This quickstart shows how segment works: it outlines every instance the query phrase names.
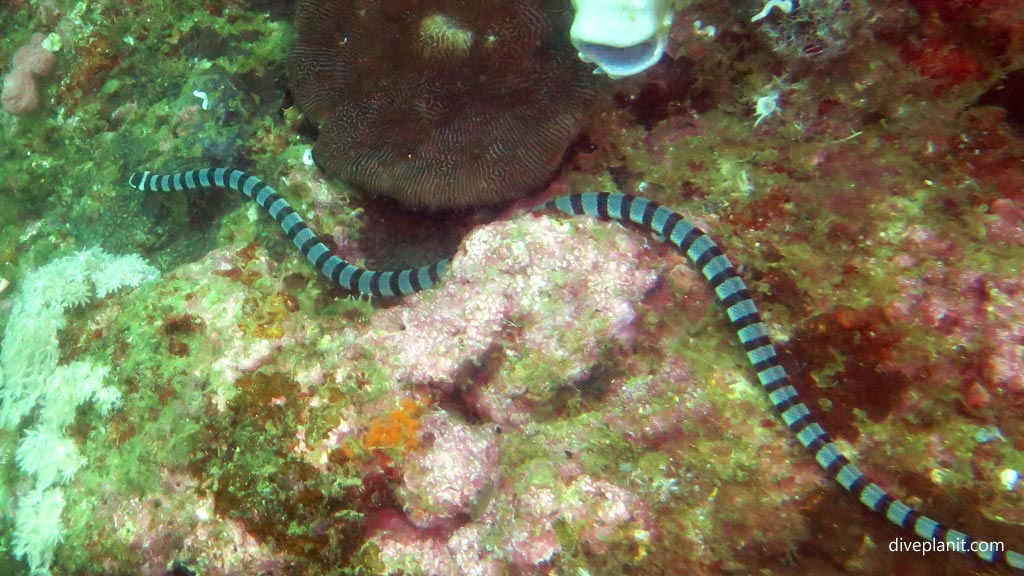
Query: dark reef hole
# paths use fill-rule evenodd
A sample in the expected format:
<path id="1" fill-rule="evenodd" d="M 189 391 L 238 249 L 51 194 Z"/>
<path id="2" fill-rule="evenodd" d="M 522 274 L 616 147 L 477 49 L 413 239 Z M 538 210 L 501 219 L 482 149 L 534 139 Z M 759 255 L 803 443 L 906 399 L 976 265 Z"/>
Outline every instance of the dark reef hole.
<path id="1" fill-rule="evenodd" d="M 358 243 L 362 251 L 367 254 L 365 266 L 379 270 L 417 267 L 453 256 L 464 238 L 476 225 L 490 220 L 488 212 L 475 212 L 463 210 L 440 212 L 424 218 L 422 213 L 417 213 L 404 208 L 396 202 L 387 198 L 372 198 L 358 201 L 364 213 L 364 221 L 368 224 L 362 228 Z"/>
<path id="2" fill-rule="evenodd" d="M 696 78 L 696 67 L 681 59 L 665 65 L 658 66 L 651 71 L 645 83 L 635 95 L 620 94 L 616 96 L 617 107 L 628 111 L 635 121 L 650 130 L 661 121 L 689 110 L 702 113 L 714 107 L 713 100 L 706 91 L 695 90 Z"/>
<path id="3" fill-rule="evenodd" d="M 475 424 L 486 422 L 488 418 L 480 410 L 478 404 L 478 395 L 496 378 L 507 361 L 508 356 L 503 343 L 494 343 L 479 355 L 477 361 L 468 361 L 463 364 L 454 378 L 455 386 L 451 391 L 443 391 L 438 404 L 450 413 L 457 414 L 464 422 Z M 513 329 L 509 327 L 502 336 L 507 339 L 514 339 Z"/>
<path id="4" fill-rule="evenodd" d="M 552 419 L 560 420 L 577 416 L 600 408 L 608 397 L 612 380 L 616 377 L 625 375 L 625 371 L 609 360 L 600 362 L 594 366 L 586 376 L 577 382 L 561 386 L 554 390 L 548 408 Z M 610 354 L 613 358 L 620 355 Z M 627 353 L 620 356 L 628 356 Z"/>
<path id="5" fill-rule="evenodd" d="M 975 101 L 974 106 L 996 106 L 1002 108 L 1006 111 L 1006 123 L 1018 137 L 1024 138 L 1024 67 L 1010 72 L 1005 75 Z"/>
<path id="6" fill-rule="evenodd" d="M 174 562 L 171 567 L 170 566 L 165 576 L 196 576 L 197 573 L 178 562 Z"/>
<path id="7" fill-rule="evenodd" d="M 185 207 L 190 229 L 187 233 L 192 234 L 204 231 L 211 234 L 217 233 L 213 230 L 213 225 L 226 215 L 237 208 L 241 202 L 232 191 L 210 190 L 202 190 L 197 192 L 190 192 L 185 194 Z"/>

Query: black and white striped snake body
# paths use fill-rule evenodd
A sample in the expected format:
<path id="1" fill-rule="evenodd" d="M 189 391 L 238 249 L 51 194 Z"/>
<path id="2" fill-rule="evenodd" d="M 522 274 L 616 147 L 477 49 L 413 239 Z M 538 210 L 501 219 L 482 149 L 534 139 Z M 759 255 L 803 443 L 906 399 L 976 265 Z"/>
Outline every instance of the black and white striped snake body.
<path id="1" fill-rule="evenodd" d="M 667 240 L 701 273 L 724 308 L 757 378 L 783 421 L 804 447 L 808 449 L 824 472 L 868 508 L 900 527 L 926 540 L 935 540 L 994 564 L 1004 564 L 1024 571 L 1024 555 L 1013 551 L 972 550 L 973 538 L 962 532 L 948 528 L 895 498 L 868 477 L 842 454 L 827 432 L 816 422 L 792 385 L 746 286 L 733 265 L 709 236 L 678 213 L 651 200 L 622 194 L 601 192 L 576 194 L 560 197 L 538 206 L 533 210 L 556 210 L 569 215 L 585 215 L 635 224 L 654 232 Z M 169 192 L 207 188 L 231 188 L 251 199 L 268 212 L 311 264 L 326 277 L 357 294 L 389 297 L 409 294 L 432 287 L 447 268 L 449 261 L 444 260 L 419 268 L 394 271 L 373 271 L 356 266 L 333 254 L 283 198 L 261 180 L 240 170 L 219 168 L 195 170 L 169 175 L 160 175 L 144 172 L 132 174 L 128 184 L 141 191 Z"/>
<path id="2" fill-rule="evenodd" d="M 450 263 L 447 259 L 414 269 L 380 272 L 358 267 L 335 255 L 331 250 L 309 227 L 301 216 L 271 187 L 258 178 L 239 170 L 219 168 L 194 170 L 168 175 L 157 175 L 146 172 L 132 174 L 129 180 L 131 186 L 142 191 L 174 192 L 210 188 L 229 188 L 237 191 L 254 201 L 274 219 L 303 255 L 314 267 L 333 282 L 355 293 L 365 295 L 393 297 L 411 294 L 432 287 Z"/>

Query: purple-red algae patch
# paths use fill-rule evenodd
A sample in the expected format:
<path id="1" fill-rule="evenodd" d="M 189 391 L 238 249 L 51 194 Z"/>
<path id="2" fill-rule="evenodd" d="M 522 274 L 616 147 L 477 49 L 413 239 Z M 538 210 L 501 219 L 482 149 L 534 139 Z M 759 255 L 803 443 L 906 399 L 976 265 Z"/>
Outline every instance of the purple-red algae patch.
<path id="1" fill-rule="evenodd" d="M 887 317 L 884 308 L 877 307 L 863 310 L 840 308 L 831 313 L 818 315 L 809 319 L 800 330 L 796 331 L 780 351 L 786 365 L 792 372 L 791 379 L 805 401 L 818 415 L 822 424 L 836 436 L 851 441 L 856 441 L 859 434 L 856 421 L 857 410 L 876 422 L 884 419 L 902 402 L 902 394 L 911 382 L 910 377 L 896 369 L 892 364 L 899 345 L 904 337 L 902 329 Z"/>

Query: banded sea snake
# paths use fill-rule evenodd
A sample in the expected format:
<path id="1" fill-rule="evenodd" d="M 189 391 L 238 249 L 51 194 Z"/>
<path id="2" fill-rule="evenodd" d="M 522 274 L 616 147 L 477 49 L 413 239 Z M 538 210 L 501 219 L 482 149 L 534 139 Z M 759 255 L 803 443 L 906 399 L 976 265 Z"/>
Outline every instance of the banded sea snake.
<path id="1" fill-rule="evenodd" d="M 736 269 L 714 240 L 679 213 L 648 199 L 616 193 L 590 192 L 559 197 L 536 207 L 532 211 L 555 210 L 571 216 L 584 215 L 639 225 L 662 237 L 674 246 L 705 279 L 723 307 L 758 379 L 782 420 L 825 472 L 866 507 L 898 526 L 926 540 L 936 540 L 988 562 L 1024 570 L 1024 554 L 1012 551 L 971 550 L 974 539 L 965 533 L 949 528 L 915 510 L 880 487 L 842 454 L 826 431 L 816 422 L 792 385 L 757 309 Z M 167 192 L 215 188 L 230 188 L 253 200 L 272 217 L 308 261 L 325 277 L 356 294 L 389 297 L 406 295 L 431 288 L 449 266 L 447 258 L 419 268 L 393 271 L 373 271 L 354 265 L 339 257 L 316 235 L 283 197 L 260 179 L 241 170 L 218 168 L 193 170 L 167 175 L 137 172 L 130 176 L 128 185 L 140 191 Z"/>

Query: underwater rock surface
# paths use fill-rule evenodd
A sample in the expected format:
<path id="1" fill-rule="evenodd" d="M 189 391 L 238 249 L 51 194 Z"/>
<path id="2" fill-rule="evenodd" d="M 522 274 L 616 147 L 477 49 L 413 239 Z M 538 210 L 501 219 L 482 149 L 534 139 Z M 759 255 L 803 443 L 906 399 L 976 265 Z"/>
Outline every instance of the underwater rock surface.
<path id="1" fill-rule="evenodd" d="M 100 2 L 12 0 L 0 14 L 0 74 L 36 33 L 61 38 L 51 73 L 38 86 L 39 107 L 29 115 L 0 114 L 0 324 L 5 330 L 31 271 L 97 244 L 110 254 L 139 253 L 162 271 L 157 280 L 71 308 L 57 337 L 60 362 L 110 365 L 102 383 L 122 399 L 116 411 L 82 407 L 65 431 L 83 462 L 63 487 L 62 534 L 49 569 L 53 575 L 438 574 L 933 574 L 949 576 L 995 571 L 963 555 L 889 552 L 889 543 L 906 536 L 827 481 L 771 410 L 703 280 L 659 240 L 617 224 L 486 210 L 451 227 L 469 229 L 438 289 L 393 301 L 355 299 L 320 279 L 261 211 L 227 194 L 141 195 L 124 183 L 131 170 L 191 168 L 207 159 L 248 157 L 250 169 L 275 185 L 346 258 L 379 266 L 451 255 L 432 243 L 434 221 L 367 198 L 303 162 L 313 144 L 285 93 L 292 24 L 279 3 L 220 0 Z M 1024 142 L 1013 103 L 1001 98 L 1024 57 L 1024 13 L 1015 2 L 908 1 L 812 2 L 750 22 L 763 3 L 678 2 L 666 58 L 643 77 L 616 85 L 615 106 L 598 114 L 540 197 L 588 189 L 638 193 L 677 208 L 715 237 L 747 280 L 800 394 L 857 464 L 922 511 L 981 538 L 1024 549 L 1024 468 L 1024 311 L 1020 273 L 1024 257 Z M 19 506 L 31 500 L 31 480 L 17 466 L 21 429 L 0 432 L 0 550 L 9 551 Z M 0 574 L 29 575 L 25 559 L 2 552 Z"/>

